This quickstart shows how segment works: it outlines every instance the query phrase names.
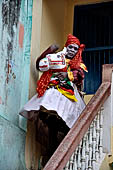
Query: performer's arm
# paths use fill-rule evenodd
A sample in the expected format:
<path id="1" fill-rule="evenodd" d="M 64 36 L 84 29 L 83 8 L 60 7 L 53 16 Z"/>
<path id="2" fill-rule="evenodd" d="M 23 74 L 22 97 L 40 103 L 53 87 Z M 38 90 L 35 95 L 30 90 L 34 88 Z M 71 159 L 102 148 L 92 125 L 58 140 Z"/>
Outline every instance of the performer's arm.
<path id="1" fill-rule="evenodd" d="M 41 59 L 45 58 L 47 54 L 51 54 L 55 52 L 59 49 L 59 46 L 57 45 L 51 45 L 50 47 L 43 52 L 40 56 L 40 57 L 37 58 L 36 63 L 36 67 L 38 71 L 39 69 L 39 63 Z"/>

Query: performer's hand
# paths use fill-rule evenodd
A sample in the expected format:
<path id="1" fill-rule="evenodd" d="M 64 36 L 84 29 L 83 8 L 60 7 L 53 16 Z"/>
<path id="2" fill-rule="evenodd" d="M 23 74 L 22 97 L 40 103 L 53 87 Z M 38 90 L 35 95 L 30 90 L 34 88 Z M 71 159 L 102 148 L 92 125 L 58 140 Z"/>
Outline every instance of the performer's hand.
<path id="1" fill-rule="evenodd" d="M 81 68 L 79 69 L 73 70 L 73 73 L 74 79 L 73 83 L 76 84 L 77 88 L 77 89 L 81 91 L 82 85 L 83 85 L 84 73 L 82 69 Z"/>
<path id="2" fill-rule="evenodd" d="M 83 80 L 84 78 L 84 73 L 82 69 L 77 69 L 73 71 L 74 79 L 74 81 Z"/>
<path id="3" fill-rule="evenodd" d="M 75 70 L 73 71 L 74 81 L 76 81 L 78 80 L 78 70 Z"/>
<path id="4" fill-rule="evenodd" d="M 67 77 L 67 72 L 59 72 L 61 73 L 57 73 L 56 77 L 60 80 L 62 81 L 63 80 Z"/>

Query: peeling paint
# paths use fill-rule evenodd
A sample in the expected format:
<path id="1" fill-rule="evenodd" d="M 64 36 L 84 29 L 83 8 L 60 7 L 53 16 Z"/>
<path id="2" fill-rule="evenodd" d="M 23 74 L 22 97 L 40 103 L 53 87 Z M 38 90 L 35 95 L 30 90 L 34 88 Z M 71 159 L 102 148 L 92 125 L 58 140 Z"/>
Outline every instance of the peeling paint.
<path id="1" fill-rule="evenodd" d="M 18 28 L 18 24 L 19 20 L 20 12 L 21 1 L 14 0 L 10 1 L 5 0 L 5 1 L 2 2 L 2 36 L 3 34 L 2 38 L 4 42 L 4 35 L 5 37 L 7 36 L 5 47 L 6 52 L 7 56 L 6 61 L 6 65 L 4 69 L 5 69 L 6 73 L 6 83 L 8 84 L 11 78 L 12 69 L 10 63 L 13 57 L 13 52 L 15 49 L 14 47 L 15 39 L 17 31 L 16 31 Z M 2 48 L 4 53 L 4 46 Z"/>
<path id="2" fill-rule="evenodd" d="M 24 126 L 20 126 L 19 121 L 19 116 L 18 114 L 21 107 L 26 103 L 28 99 L 29 83 L 30 57 L 31 34 L 32 24 L 32 0 L 1 0 L 0 3 L 0 140 L 0 155 L 0 169 L 9 170 L 7 169 L 16 170 L 14 169 L 22 170 L 25 164 L 24 159 L 24 154 L 25 134 L 25 129 L 26 123 L 24 120 Z M 14 156 L 15 155 L 15 159 L 12 159 Z M 22 131 L 22 136 L 21 134 Z"/>
<path id="3" fill-rule="evenodd" d="M 17 66 L 13 60 L 6 59 L 6 64 L 5 68 L 6 74 L 7 75 L 6 77 L 6 81 L 7 85 L 8 83 L 12 78 L 16 79 L 16 76 L 14 72 L 15 72 L 15 69 L 18 69 Z"/>
<path id="4" fill-rule="evenodd" d="M 31 40 L 32 18 L 32 0 L 19 0 L 21 1 L 15 0 L 4 0 L 0 1 L 0 55 L 0 66 L 1 70 L 0 75 L 0 96 L 2 97 L 2 101 L 4 104 L 0 109 L 0 115 L 4 116 L 4 117 L 18 125 L 18 113 L 21 107 L 26 103 L 28 99 L 29 81 L 30 59 L 30 48 Z M 16 96 L 16 100 L 14 100 L 15 98 L 15 94 Z"/>
<path id="5" fill-rule="evenodd" d="M 6 51 L 7 49 L 7 55 L 8 59 L 12 59 L 13 47 L 15 32 L 17 31 L 15 31 L 18 25 L 19 18 L 20 14 L 20 11 L 21 1 L 14 0 L 10 1 L 5 0 L 5 1 L 2 2 L 2 29 L 3 33 L 5 30 L 7 37 L 7 46 Z"/>

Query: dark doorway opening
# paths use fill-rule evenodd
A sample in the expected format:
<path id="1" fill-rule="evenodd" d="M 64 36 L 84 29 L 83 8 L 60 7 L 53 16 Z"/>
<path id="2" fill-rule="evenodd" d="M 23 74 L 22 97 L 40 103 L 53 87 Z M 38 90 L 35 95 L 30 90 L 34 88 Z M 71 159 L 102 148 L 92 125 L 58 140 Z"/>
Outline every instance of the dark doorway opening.
<path id="1" fill-rule="evenodd" d="M 83 53 L 83 60 L 86 65 L 88 69 L 88 73 L 85 74 L 84 87 L 84 91 L 88 94 L 94 94 L 100 85 L 102 80 L 102 65 L 104 64 L 108 64 L 113 63 L 113 2 L 108 2 L 106 3 L 95 4 L 91 5 L 75 6 L 74 13 L 74 27 L 73 34 L 79 38 L 81 42 L 85 44 L 86 45 L 86 49 Z"/>

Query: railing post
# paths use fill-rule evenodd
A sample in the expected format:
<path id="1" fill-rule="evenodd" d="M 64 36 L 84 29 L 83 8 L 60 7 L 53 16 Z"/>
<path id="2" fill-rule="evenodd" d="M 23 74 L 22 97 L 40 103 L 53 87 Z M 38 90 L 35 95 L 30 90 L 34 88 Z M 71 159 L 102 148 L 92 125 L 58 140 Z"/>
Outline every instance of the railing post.
<path id="1" fill-rule="evenodd" d="M 112 69 L 113 71 L 113 65 L 110 65 L 109 69 L 108 66 L 109 65 L 104 65 L 103 68 L 104 72 L 103 70 L 103 81 L 111 82 L 111 94 L 105 102 L 103 106 L 104 110 L 103 111 L 103 137 L 102 144 L 103 142 L 103 152 L 108 154 L 111 155 L 111 140 L 112 142 L 111 135 L 111 129 L 113 125 L 113 117 L 112 119 L 113 115 L 113 74 Z M 111 71 L 109 72 L 109 76 L 108 74 L 108 70 L 111 69 Z"/>
<path id="2" fill-rule="evenodd" d="M 100 137 L 99 150 L 99 157 L 101 158 L 103 150 L 103 146 L 102 142 L 103 138 L 103 114 L 104 108 L 102 106 L 100 114 L 100 120 L 99 118 L 100 122 Z"/>
<path id="3" fill-rule="evenodd" d="M 92 163 L 93 169 L 95 169 L 96 155 L 96 150 L 95 152 L 96 144 L 96 120 L 94 118 L 93 127 L 93 150 Z"/>
<path id="4" fill-rule="evenodd" d="M 86 136 L 83 137 L 82 149 L 81 162 L 81 170 L 84 170 L 85 168 L 85 163 L 86 165 L 85 161 L 86 162 L 85 158 L 85 154 L 86 150 L 85 152 L 86 147 L 85 149 L 86 141 Z"/>
<path id="5" fill-rule="evenodd" d="M 111 153 L 110 154 L 112 155 L 109 155 L 109 160 L 108 160 L 110 165 L 112 165 L 113 163 L 113 68 L 112 71 L 112 75 L 111 88 Z"/>

